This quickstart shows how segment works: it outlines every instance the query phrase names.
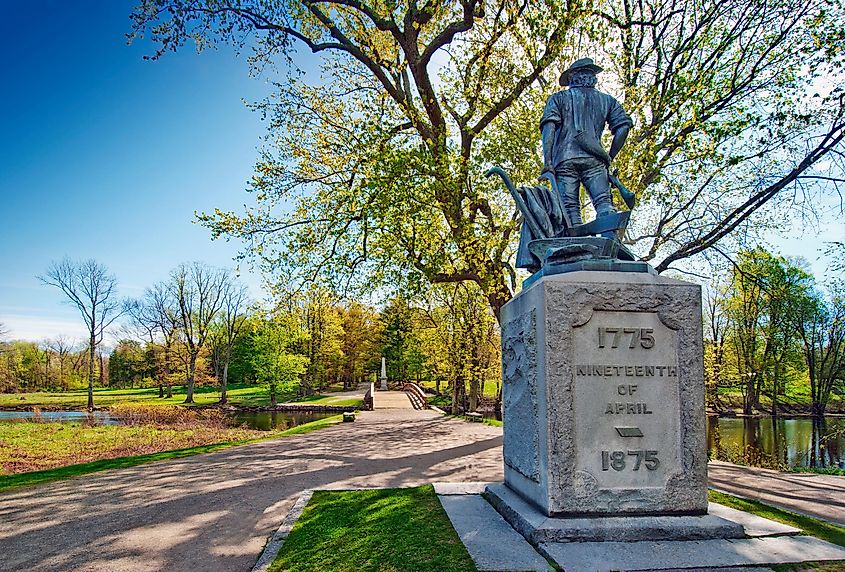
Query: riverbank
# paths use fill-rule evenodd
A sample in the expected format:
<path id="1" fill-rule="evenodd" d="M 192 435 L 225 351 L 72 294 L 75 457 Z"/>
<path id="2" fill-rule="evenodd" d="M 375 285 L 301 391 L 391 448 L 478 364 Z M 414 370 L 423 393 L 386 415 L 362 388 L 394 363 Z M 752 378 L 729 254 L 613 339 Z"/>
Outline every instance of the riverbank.
<path id="1" fill-rule="evenodd" d="M 37 471 L 99 460 L 153 453 L 225 442 L 245 441 L 268 435 L 267 432 L 243 427 L 232 427 L 222 412 L 189 410 L 178 408 L 157 408 L 148 406 L 125 405 L 113 407 L 114 414 L 121 419 L 120 424 L 99 424 L 83 422 L 43 422 L 37 419 L 3 422 L 0 426 L 0 473 L 6 475 Z"/>
<path id="2" fill-rule="evenodd" d="M 338 415 L 323 418 L 287 429 L 261 430 L 228 427 L 206 421 L 198 423 L 184 420 L 170 425 L 161 422 L 119 426 L 115 425 L 93 426 L 83 424 L 18 422 L 0 423 L 0 491 L 12 487 L 67 478 L 83 474 L 206 453 L 233 446 L 301 434 L 340 423 L 343 416 Z"/>
<path id="3" fill-rule="evenodd" d="M 194 392 L 194 403 L 188 404 L 184 402 L 186 394 L 184 386 L 172 386 L 173 397 L 159 397 L 158 387 L 127 389 L 98 388 L 94 390 L 95 410 L 111 410 L 114 406 L 141 405 L 159 407 L 176 407 L 196 409 L 213 408 L 223 408 L 229 410 L 258 411 L 282 410 L 296 406 L 303 410 L 314 409 L 318 406 L 345 407 L 360 408 L 364 392 L 360 391 L 360 396 L 350 394 L 355 392 L 342 392 L 334 394 L 327 392 L 302 398 L 293 393 L 284 393 L 277 395 L 278 404 L 272 407 L 266 387 L 255 385 L 232 384 L 227 391 L 227 404 L 219 404 L 219 388 L 215 386 L 198 386 Z M 0 411 L 87 411 L 87 390 L 80 389 L 71 391 L 0 394 Z"/>

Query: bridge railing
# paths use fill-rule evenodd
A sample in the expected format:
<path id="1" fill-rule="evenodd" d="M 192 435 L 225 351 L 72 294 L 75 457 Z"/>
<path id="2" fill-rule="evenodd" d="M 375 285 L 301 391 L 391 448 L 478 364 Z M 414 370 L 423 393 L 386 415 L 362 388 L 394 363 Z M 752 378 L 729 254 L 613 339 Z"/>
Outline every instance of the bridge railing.
<path id="1" fill-rule="evenodd" d="M 426 409 L 429 407 L 427 402 L 425 393 L 422 388 L 415 384 L 414 383 L 406 382 L 403 387 L 403 391 L 407 393 L 410 399 L 412 404 L 415 409 Z"/>
<path id="2" fill-rule="evenodd" d="M 369 411 L 374 410 L 374 401 L 375 387 L 373 382 L 371 382 L 367 391 L 364 396 L 363 403 L 363 409 Z"/>

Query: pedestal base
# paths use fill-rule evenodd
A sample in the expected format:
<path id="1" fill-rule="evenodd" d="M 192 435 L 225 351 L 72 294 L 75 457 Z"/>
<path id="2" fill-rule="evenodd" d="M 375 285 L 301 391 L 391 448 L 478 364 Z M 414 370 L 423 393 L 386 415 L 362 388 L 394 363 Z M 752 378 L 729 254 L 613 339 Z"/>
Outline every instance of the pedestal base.
<path id="1" fill-rule="evenodd" d="M 741 524 L 713 515 L 691 516 L 641 516 L 553 518 L 548 517 L 502 483 L 487 486 L 485 496 L 510 525 L 535 546 L 546 543 L 579 542 L 625 542 L 675 540 L 695 540 L 745 538 L 745 532 Z"/>

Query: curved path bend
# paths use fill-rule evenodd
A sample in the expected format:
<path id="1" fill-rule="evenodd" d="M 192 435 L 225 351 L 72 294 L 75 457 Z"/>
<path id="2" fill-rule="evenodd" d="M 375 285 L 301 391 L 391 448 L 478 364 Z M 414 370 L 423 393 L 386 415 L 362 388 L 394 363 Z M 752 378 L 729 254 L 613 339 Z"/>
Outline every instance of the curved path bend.
<path id="1" fill-rule="evenodd" d="M 268 537 L 275 531 L 301 491 L 311 488 L 404 487 L 439 481 L 494 481 L 502 479 L 501 429 L 477 423 L 470 423 L 408 408 L 381 408 L 360 414 L 355 422 L 340 424 L 306 434 L 246 445 L 194 457 L 81 476 L 72 479 L 0 493 L 0 571 L 28 571 L 249 571 L 256 561 Z"/>

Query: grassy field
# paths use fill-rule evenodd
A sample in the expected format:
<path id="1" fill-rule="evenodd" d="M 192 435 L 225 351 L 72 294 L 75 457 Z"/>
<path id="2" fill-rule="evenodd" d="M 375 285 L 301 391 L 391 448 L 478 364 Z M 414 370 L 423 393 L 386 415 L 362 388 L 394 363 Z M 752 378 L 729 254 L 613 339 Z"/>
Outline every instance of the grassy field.
<path id="1" fill-rule="evenodd" d="M 716 491 L 710 490 L 707 495 L 710 501 L 802 529 L 804 533 L 841 546 L 845 546 L 845 528 L 828 522 L 801 515 L 760 503 L 756 501 L 744 499 Z M 841 566 L 838 570 L 845 570 L 845 566 Z M 791 568 L 784 568 L 784 570 L 791 570 Z"/>
<path id="2" fill-rule="evenodd" d="M 448 570 L 456 572 L 477 570 L 453 528 L 431 485 L 416 488 L 351 491 L 316 491 L 267 572 L 298 571 L 410 571 L 419 572 Z"/>
<path id="3" fill-rule="evenodd" d="M 11 474 L 35 471 L 97 460 L 172 450 L 221 442 L 240 441 L 260 437 L 267 432 L 242 428 L 232 428 L 216 423 L 207 423 L 198 419 L 190 422 L 168 423 L 143 423 L 128 425 L 112 425 L 92 426 L 76 423 L 8 422 L 0 424 L 0 474 Z"/>
<path id="4" fill-rule="evenodd" d="M 799 386 L 790 388 L 786 395 L 779 396 L 778 403 L 782 413 L 806 414 L 810 412 L 811 399 L 808 387 Z M 741 412 L 743 400 L 741 391 L 731 388 L 721 388 L 718 393 L 721 408 L 731 409 L 737 412 Z M 833 393 L 828 404 L 827 413 L 845 412 L 845 398 Z M 760 401 L 760 412 L 764 414 L 771 410 L 771 398 L 767 395 L 762 395 Z"/>
<path id="5" fill-rule="evenodd" d="M 129 467 L 150 462 L 172 459 L 209 452 L 245 443 L 306 433 L 341 422 L 342 416 L 336 415 L 282 431 L 258 431 L 239 428 L 214 431 L 208 428 L 137 426 L 110 426 L 88 427 L 79 424 L 14 422 L 0 424 L 0 466 L 6 469 L 6 460 L 19 469 L 52 464 L 55 468 L 15 474 L 0 474 L 0 490 L 66 478 L 104 470 Z M 56 466 L 58 462 L 67 466 Z"/>
<path id="6" fill-rule="evenodd" d="M 107 407 L 124 404 L 163 405 L 182 405 L 185 399 L 185 388 L 181 386 L 173 386 L 173 398 L 159 398 L 158 388 L 116 389 L 94 388 L 94 402 L 96 407 Z M 77 409 L 84 409 L 87 404 L 87 389 L 63 392 L 47 392 L 0 394 L 0 407 L 27 407 Z M 229 387 L 227 394 L 230 403 L 234 405 L 257 406 L 270 404 L 267 389 L 261 386 L 237 384 Z M 195 387 L 194 394 L 195 405 L 209 405 L 219 402 L 219 389 L 214 386 Z M 280 401 L 284 398 L 291 399 L 292 395 L 279 396 Z"/>
<path id="7" fill-rule="evenodd" d="M 166 406 L 183 405 L 185 398 L 185 388 L 181 386 L 173 386 L 173 398 L 158 398 L 158 388 L 120 389 L 94 389 L 94 405 L 99 408 L 106 408 L 118 405 L 133 404 L 157 406 Z M 56 409 L 84 409 L 87 405 L 87 390 L 76 390 L 64 392 L 45 392 L 0 394 L 0 407 Z M 254 385 L 231 384 L 227 392 L 229 404 L 236 406 L 267 406 L 271 403 L 266 387 Z M 276 397 L 280 403 L 293 401 L 318 405 L 360 406 L 361 399 L 328 395 L 316 395 L 297 401 L 295 394 L 281 394 Z M 206 406 L 216 404 L 219 399 L 219 389 L 215 386 L 203 386 L 194 388 L 194 406 Z"/>

